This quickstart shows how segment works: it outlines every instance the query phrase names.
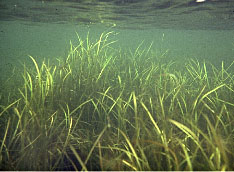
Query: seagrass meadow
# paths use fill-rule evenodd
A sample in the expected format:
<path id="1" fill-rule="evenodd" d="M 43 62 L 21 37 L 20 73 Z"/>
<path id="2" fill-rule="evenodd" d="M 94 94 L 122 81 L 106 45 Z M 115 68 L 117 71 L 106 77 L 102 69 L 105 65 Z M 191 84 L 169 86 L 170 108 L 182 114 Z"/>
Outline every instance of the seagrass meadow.
<path id="1" fill-rule="evenodd" d="M 27 65 L 22 63 L 20 72 L 14 72 L 1 83 L 0 118 L 0 170 L 6 170 L 138 170 L 234 170 L 234 62 L 227 64 L 223 62 L 217 66 L 203 60 L 191 59 L 182 62 L 169 60 L 164 53 L 158 54 L 150 47 L 142 48 L 140 44 L 137 49 L 123 50 L 119 48 L 112 48 L 116 41 L 109 38 L 112 32 L 103 32 L 96 41 L 91 41 L 88 34 L 84 40 L 77 33 L 78 45 L 71 44 L 66 57 L 59 58 L 55 61 L 44 60 L 39 62 L 32 56 L 28 57 L 32 65 Z"/>

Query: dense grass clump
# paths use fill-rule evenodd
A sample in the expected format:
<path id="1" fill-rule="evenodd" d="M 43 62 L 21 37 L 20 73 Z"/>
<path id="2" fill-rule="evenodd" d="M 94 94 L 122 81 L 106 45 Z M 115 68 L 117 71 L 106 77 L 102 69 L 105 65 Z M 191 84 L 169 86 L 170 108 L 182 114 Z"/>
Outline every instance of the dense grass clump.
<path id="1" fill-rule="evenodd" d="M 4 89 L 1 93 L 0 120 L 1 129 L 0 140 L 0 169 L 5 170 L 234 170 L 234 84 L 234 63 L 228 64 L 221 63 L 219 67 L 192 59 L 187 60 L 184 64 L 166 60 L 164 54 L 158 55 L 150 48 L 144 49 L 139 46 L 136 50 L 127 52 L 120 49 L 115 49 L 111 47 L 115 41 L 108 39 L 112 32 L 102 33 L 96 42 L 91 42 L 88 35 L 84 41 L 78 36 L 79 44 L 76 46 L 71 43 L 70 49 L 66 58 L 60 59 L 55 63 L 43 61 L 40 65 L 33 56 L 29 56 L 33 64 L 33 68 L 24 65 L 20 79 L 17 79 L 17 85 L 13 86 L 16 79 L 11 79 L 11 90 Z M 3 83 L 3 88 L 9 87 L 9 81 Z"/>

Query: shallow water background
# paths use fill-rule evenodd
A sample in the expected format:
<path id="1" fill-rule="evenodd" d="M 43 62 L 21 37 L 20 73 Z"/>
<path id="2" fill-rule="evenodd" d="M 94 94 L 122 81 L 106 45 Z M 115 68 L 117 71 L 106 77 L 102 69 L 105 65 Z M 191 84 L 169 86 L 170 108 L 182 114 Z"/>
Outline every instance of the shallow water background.
<path id="1" fill-rule="evenodd" d="M 212 0 L 201 3 L 192 0 L 182 1 L 152 1 L 148 0 L 142 1 L 130 0 L 100 1 L 41 1 L 37 0 L 11 1 L 1 0 L 0 5 L 0 58 L 1 62 L 0 69 L 1 74 L 3 74 L 14 66 L 29 61 L 28 54 L 39 60 L 61 57 L 65 56 L 69 48 L 70 40 L 75 44 L 77 43 L 76 32 L 85 40 L 88 31 L 91 39 L 96 40 L 102 32 L 115 31 L 111 40 L 119 40 L 113 46 L 123 49 L 131 49 L 133 52 L 143 41 L 142 48 L 147 47 L 153 42 L 152 50 L 160 55 L 168 50 L 167 57 L 173 60 L 192 58 L 200 59 L 219 64 L 223 61 L 228 65 L 234 58 L 234 31 L 233 24 L 234 16 L 232 7 L 233 1 L 224 1 Z"/>

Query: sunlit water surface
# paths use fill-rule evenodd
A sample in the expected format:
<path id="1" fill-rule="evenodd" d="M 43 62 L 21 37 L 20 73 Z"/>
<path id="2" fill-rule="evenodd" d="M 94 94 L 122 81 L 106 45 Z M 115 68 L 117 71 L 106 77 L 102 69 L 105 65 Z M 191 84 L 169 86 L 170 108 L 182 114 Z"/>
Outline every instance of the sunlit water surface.
<path id="1" fill-rule="evenodd" d="M 133 51 L 142 43 L 142 48 L 148 47 L 153 43 L 151 50 L 157 52 L 159 55 L 167 51 L 166 56 L 172 60 L 195 58 L 200 60 L 209 61 L 218 65 L 223 61 L 227 65 L 231 63 L 234 58 L 234 22 L 233 1 L 226 1 L 211 0 L 200 3 L 192 0 L 182 1 L 153 1 L 147 0 L 141 1 L 137 0 L 87 1 L 64 0 L 56 1 L 27 0 L 21 1 L 10 1 L 2 0 L 0 4 L 0 71 L 3 76 L 8 73 L 16 66 L 20 67 L 25 62 L 31 61 L 28 57 L 29 54 L 39 61 L 45 59 L 61 57 L 66 55 L 69 48 L 70 40 L 75 44 L 77 43 L 77 33 L 85 40 L 88 31 L 91 39 L 95 41 L 104 32 L 114 31 L 111 40 L 118 40 L 113 46 L 123 49 L 130 49 Z"/>

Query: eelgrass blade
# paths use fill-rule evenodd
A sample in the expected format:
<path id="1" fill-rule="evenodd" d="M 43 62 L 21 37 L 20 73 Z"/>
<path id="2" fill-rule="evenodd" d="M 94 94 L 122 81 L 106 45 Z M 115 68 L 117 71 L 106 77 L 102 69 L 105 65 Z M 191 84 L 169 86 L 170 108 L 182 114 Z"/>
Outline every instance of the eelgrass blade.
<path id="1" fill-rule="evenodd" d="M 3 156 L 2 153 L 3 147 L 7 147 L 5 143 L 6 141 L 7 134 L 9 129 L 10 123 L 11 121 L 9 117 L 7 124 L 6 129 L 5 128 L 3 139 L 1 140 L 2 144 L 1 142 L 0 153 L 0 165 L 2 162 L 3 157 L 1 156 Z"/>
<path id="2" fill-rule="evenodd" d="M 214 127 L 211 123 L 207 116 L 204 116 L 204 117 L 206 120 L 211 131 L 213 140 L 214 140 L 217 147 L 215 148 L 216 152 L 216 156 L 218 156 L 216 160 L 217 169 L 220 170 L 221 165 L 220 162 L 221 164 L 220 157 L 220 153 L 222 156 L 222 158 L 225 164 L 225 165 L 229 166 L 229 161 L 227 156 L 226 153 L 224 144 L 222 142 L 222 138 L 221 140 L 220 136 L 217 135 L 217 132 Z M 218 150 L 218 155 L 217 153 Z"/>
<path id="3" fill-rule="evenodd" d="M 137 167 L 137 170 L 142 170 L 141 163 L 140 165 L 140 160 L 134 148 L 133 147 L 133 146 L 130 141 L 126 135 L 123 131 L 119 130 L 119 131 L 123 136 L 125 139 L 125 140 L 130 148 L 130 149 L 132 152 L 134 158 L 135 158 L 137 165 L 138 169 Z"/>
<path id="4" fill-rule="evenodd" d="M 161 137 L 162 133 L 160 129 L 152 116 L 150 112 L 143 102 L 142 101 L 140 102 L 143 107 L 147 113 L 156 130 L 157 134 L 159 134 Z"/>
<path id="5" fill-rule="evenodd" d="M 193 131 L 186 126 L 179 122 L 171 119 L 169 119 L 169 123 L 170 122 L 176 126 L 181 130 L 190 138 L 197 144 L 199 144 L 199 139 Z"/>
<path id="6" fill-rule="evenodd" d="M 103 65 L 103 66 L 96 80 L 96 84 L 97 83 L 101 76 L 104 70 L 109 63 L 112 58 L 112 55 L 111 57 L 107 59 Z"/>
<path id="7" fill-rule="evenodd" d="M 19 99 L 15 101 L 7 106 L 8 107 L 3 108 L 3 111 L 1 111 L 0 116 L 1 117 L 4 113 L 5 112 L 9 109 L 14 105 L 20 101 L 22 99 Z"/>
<path id="8" fill-rule="evenodd" d="M 193 166 L 192 165 L 191 158 L 190 157 L 187 149 L 188 149 L 185 144 L 180 141 L 179 142 L 179 143 L 182 148 L 182 151 L 183 149 L 185 156 L 184 154 L 185 158 L 185 159 L 187 162 L 188 169 L 185 170 L 192 171 L 193 171 Z"/>
<path id="9" fill-rule="evenodd" d="M 135 171 L 139 171 L 137 168 L 130 163 L 125 160 L 122 160 L 123 163 L 128 166 Z"/>
<path id="10" fill-rule="evenodd" d="M 83 171 L 88 171 L 88 170 L 85 164 L 82 160 L 81 158 L 75 149 L 71 144 L 70 147 L 70 148 L 74 154 L 76 158 L 80 164 L 82 168 L 81 172 L 82 171 L 85 170 Z M 75 164 L 71 161 L 73 163 L 73 167 L 78 171 L 78 169 L 77 169 Z"/>
<path id="11" fill-rule="evenodd" d="M 202 96 L 199 100 L 198 104 L 206 97 L 210 94 L 223 87 L 224 85 L 225 87 L 225 84 L 221 84 L 223 85 L 220 85 L 208 92 Z"/>
<path id="12" fill-rule="evenodd" d="M 88 161 L 91 156 L 94 149 L 97 145 L 103 135 L 108 127 L 108 125 L 106 125 L 99 135 L 95 142 L 94 143 L 87 156 L 84 162 L 84 164 L 87 164 Z M 83 168 L 82 169 L 83 171 Z"/>

